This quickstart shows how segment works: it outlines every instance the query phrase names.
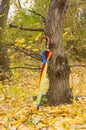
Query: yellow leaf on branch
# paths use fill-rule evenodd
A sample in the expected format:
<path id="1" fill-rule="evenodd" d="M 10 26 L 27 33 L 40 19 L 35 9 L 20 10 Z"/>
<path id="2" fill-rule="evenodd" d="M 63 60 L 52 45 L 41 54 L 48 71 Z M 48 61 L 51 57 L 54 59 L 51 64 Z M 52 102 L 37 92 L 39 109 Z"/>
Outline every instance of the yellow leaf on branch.
<path id="1" fill-rule="evenodd" d="M 38 41 L 40 37 L 42 34 L 43 33 L 39 33 L 35 39 L 35 41 Z"/>

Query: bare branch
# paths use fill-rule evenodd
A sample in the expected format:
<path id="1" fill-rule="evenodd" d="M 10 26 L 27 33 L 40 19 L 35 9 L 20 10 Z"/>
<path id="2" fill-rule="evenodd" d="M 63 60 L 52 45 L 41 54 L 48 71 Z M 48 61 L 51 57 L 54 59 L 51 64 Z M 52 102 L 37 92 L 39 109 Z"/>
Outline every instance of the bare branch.
<path id="1" fill-rule="evenodd" d="M 86 67 L 86 65 L 68 65 L 71 67 Z"/>
<path id="2" fill-rule="evenodd" d="M 41 55 L 31 50 L 29 50 L 25 48 L 21 47 L 21 48 L 15 46 L 15 43 L 17 42 L 12 43 L 8 43 L 7 41 L 6 45 L 9 46 L 13 46 L 16 52 L 17 51 L 18 51 L 26 55 L 26 56 L 30 56 L 30 57 L 42 62 L 43 60 Z"/>
<path id="3" fill-rule="evenodd" d="M 18 4 L 20 9 L 22 8 L 20 1 L 21 0 L 18 0 Z"/>
<path id="4" fill-rule="evenodd" d="M 21 52 L 28 56 L 30 56 L 30 57 L 42 62 L 43 61 L 42 56 L 41 56 L 38 54 L 32 51 L 27 52 L 29 51 L 23 48 L 22 49 L 18 48 L 15 48 L 16 50 Z"/>
<path id="5" fill-rule="evenodd" d="M 36 70 L 40 70 L 42 68 L 35 68 L 23 66 L 18 66 L 16 67 L 11 67 L 8 69 L 22 69 L 20 68 L 25 69 Z"/>
<path id="6" fill-rule="evenodd" d="M 18 67 L 11 67 L 8 69 L 24 69 L 37 70 L 41 70 L 41 68 L 37 67 L 32 68 L 32 67 L 20 66 L 16 66 Z M 86 65 L 70 65 L 70 67 L 78 67 L 76 66 L 81 67 L 86 67 Z"/>
<path id="7" fill-rule="evenodd" d="M 69 7 L 73 7 L 86 4 L 86 2 L 80 2 L 76 4 L 75 3 L 73 4 L 69 4 Z"/>
<path id="8" fill-rule="evenodd" d="M 19 27 L 15 25 L 11 24 L 9 24 L 10 29 L 11 28 L 15 28 L 26 31 L 35 31 L 44 32 L 44 29 L 42 28 L 29 28 Z"/>
<path id="9" fill-rule="evenodd" d="M 42 18 L 44 23 L 46 23 L 46 18 L 42 15 L 40 13 L 30 10 L 28 11 Z"/>
<path id="10" fill-rule="evenodd" d="M 42 56 L 40 54 L 33 52 L 35 51 L 30 51 L 24 48 L 20 48 L 16 47 L 15 50 L 19 51 L 25 54 L 26 55 L 31 57 L 39 61 L 43 62 Z M 73 65 L 68 65 L 72 68 L 73 67 L 86 67 L 86 64 L 77 64 Z M 15 45 L 12 43 L 8 44 L 10 43 L 5 43 L 10 46 L 12 45 L 13 46 Z M 30 66 L 32 65 L 25 64 L 25 65 Z M 35 65 L 34 67 L 36 67 Z"/>

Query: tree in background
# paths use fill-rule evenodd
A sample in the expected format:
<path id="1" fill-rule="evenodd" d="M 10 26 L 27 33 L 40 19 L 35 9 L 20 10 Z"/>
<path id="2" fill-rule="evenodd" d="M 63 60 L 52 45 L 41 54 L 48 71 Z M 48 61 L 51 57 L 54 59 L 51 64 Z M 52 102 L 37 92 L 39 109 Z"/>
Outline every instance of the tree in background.
<path id="1" fill-rule="evenodd" d="M 3 35 L 4 35 L 5 30 L 7 22 L 7 19 L 9 7 L 9 0 L 1 0 L 0 3 L 0 72 L 4 71 L 2 70 L 6 71 L 7 71 L 7 70 L 9 67 L 9 60 L 7 56 L 7 52 L 6 45 L 3 41 L 4 37 Z"/>
<path id="2" fill-rule="evenodd" d="M 63 37 L 63 41 L 65 48 L 66 51 L 68 55 L 68 57 L 71 63 L 72 60 L 80 62 L 85 61 L 86 50 L 85 43 L 86 39 L 85 41 L 86 37 L 86 28 L 85 30 L 86 26 L 86 1 L 80 0 L 77 1 L 73 0 L 74 1 L 69 1 L 69 4 L 66 15 L 66 19 L 64 29 Z"/>

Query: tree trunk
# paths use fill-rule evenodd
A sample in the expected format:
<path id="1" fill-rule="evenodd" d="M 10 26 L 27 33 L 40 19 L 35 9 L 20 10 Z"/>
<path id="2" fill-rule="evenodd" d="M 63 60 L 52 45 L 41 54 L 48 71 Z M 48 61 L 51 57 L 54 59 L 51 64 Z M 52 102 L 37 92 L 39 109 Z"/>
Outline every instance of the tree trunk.
<path id="1" fill-rule="evenodd" d="M 67 7 L 67 0 L 52 0 L 49 11 L 48 19 L 46 24 L 45 31 L 46 35 L 51 39 L 50 48 L 52 55 L 50 60 L 48 69 L 49 85 L 49 89 L 47 94 L 47 98 L 50 105 L 57 105 L 62 103 L 66 103 L 70 102 L 72 95 L 71 89 L 69 83 L 69 79 L 70 69 L 68 65 L 67 59 L 64 48 L 62 42 L 62 31 L 65 18 L 66 11 Z"/>
<path id="2" fill-rule="evenodd" d="M 7 44 L 3 43 L 3 33 L 4 33 L 7 21 L 8 12 L 9 8 L 9 0 L 1 0 L 0 3 L 0 72 L 5 71 L 7 71 L 9 67 L 9 60 L 7 54 L 7 50 L 6 45 Z M 2 78 L 0 76 L 0 78 L 1 80 Z M 1 76 L 1 73 L 0 75 Z"/>

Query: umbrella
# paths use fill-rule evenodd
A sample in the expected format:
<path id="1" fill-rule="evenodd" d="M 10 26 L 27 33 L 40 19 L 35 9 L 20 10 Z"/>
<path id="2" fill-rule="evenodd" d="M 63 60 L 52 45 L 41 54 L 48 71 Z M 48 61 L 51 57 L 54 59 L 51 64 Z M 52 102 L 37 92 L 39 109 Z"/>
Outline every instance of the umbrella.
<path id="1" fill-rule="evenodd" d="M 41 101 L 44 89 L 44 84 L 46 77 L 47 70 L 48 66 L 49 59 L 51 55 L 51 51 L 48 49 L 46 50 L 45 50 L 42 52 L 43 60 L 42 70 L 41 71 L 39 85 L 39 90 L 38 97 L 37 110 L 38 110 L 41 103 Z M 47 44 L 47 48 L 49 45 L 49 41 L 50 42 L 48 37 L 44 36 L 44 37 L 41 38 L 42 41 L 43 38 L 47 38 L 45 39 L 48 41 Z"/>

